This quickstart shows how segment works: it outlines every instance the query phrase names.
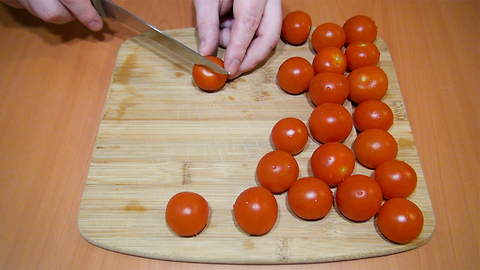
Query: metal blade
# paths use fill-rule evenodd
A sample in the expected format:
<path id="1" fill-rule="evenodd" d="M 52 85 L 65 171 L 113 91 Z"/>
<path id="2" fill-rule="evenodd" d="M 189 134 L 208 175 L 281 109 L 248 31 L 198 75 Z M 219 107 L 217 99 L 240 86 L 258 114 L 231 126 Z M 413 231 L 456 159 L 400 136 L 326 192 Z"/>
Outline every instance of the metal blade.
<path id="1" fill-rule="evenodd" d="M 160 44 L 185 59 L 193 63 L 206 66 L 210 68 L 214 71 L 221 74 L 229 75 L 228 71 L 202 56 L 182 43 L 178 41 L 154 27 L 138 17 L 119 6 L 109 0 L 90 0 L 97 11 L 102 17 L 111 18 L 128 26 Z"/>

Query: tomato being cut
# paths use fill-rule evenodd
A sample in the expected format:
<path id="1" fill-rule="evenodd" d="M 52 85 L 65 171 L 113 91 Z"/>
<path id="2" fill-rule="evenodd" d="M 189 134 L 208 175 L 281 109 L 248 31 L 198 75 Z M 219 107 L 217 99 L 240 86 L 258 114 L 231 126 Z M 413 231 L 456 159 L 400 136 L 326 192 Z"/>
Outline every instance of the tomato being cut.
<path id="1" fill-rule="evenodd" d="M 201 65 L 194 65 L 192 70 L 192 74 L 194 82 L 196 83 L 199 88 L 205 91 L 210 92 L 216 91 L 221 89 L 225 84 L 227 79 L 227 75 L 221 74 L 215 72 L 211 69 L 205 66 Z M 219 58 L 215 56 L 204 56 L 208 59 L 223 68 L 224 68 L 224 62 Z"/>
<path id="2" fill-rule="evenodd" d="M 191 192 L 180 192 L 173 196 L 169 201 L 167 205 L 165 215 L 167 224 L 168 224 L 172 231 L 181 236 L 188 237 L 197 235 L 203 230 L 207 223 L 208 219 L 209 209 L 207 201 L 199 194 Z"/>
<path id="3" fill-rule="evenodd" d="M 377 28 L 376 24 L 370 17 L 363 15 L 358 15 L 350 18 L 344 23 L 343 28 L 345 32 L 346 36 L 346 42 L 347 46 L 354 42 L 358 41 L 362 41 L 375 42 L 377 35 Z"/>
<path id="4" fill-rule="evenodd" d="M 378 211 L 382 202 L 382 193 L 379 185 L 370 177 L 363 175 L 352 175 L 344 180 L 337 188 L 335 197 L 338 210 L 346 217 L 351 220 L 358 222 L 363 222 L 368 220 L 374 216 Z"/>
<path id="5" fill-rule="evenodd" d="M 351 116 L 347 109 L 340 104 L 332 103 L 324 103 L 314 109 L 309 119 L 309 127 L 311 135 L 317 140 L 322 143 L 331 142 L 343 142 L 349 135 L 353 127 L 353 121 Z"/>
<path id="6" fill-rule="evenodd" d="M 313 103 L 317 106 L 326 103 L 332 103 L 343 104 L 348 97 L 349 93 L 349 83 L 346 77 L 340 74 L 328 72 L 323 72 L 318 74 L 310 81 L 309 90 L 309 96 Z"/>
<path id="7" fill-rule="evenodd" d="M 274 145 L 277 150 L 282 150 L 291 154 L 296 155 L 300 153 L 305 147 L 308 141 L 308 130 L 304 122 L 296 118 L 284 118 L 277 122 L 274 126 L 271 132 L 271 138 Z"/>
<path id="8" fill-rule="evenodd" d="M 342 74 L 346 71 L 347 65 L 347 59 L 345 55 L 341 49 L 334 47 L 327 47 L 318 51 L 314 58 L 312 64 L 316 75 L 317 74 L 323 72 L 330 72 L 335 73 Z"/>
<path id="9" fill-rule="evenodd" d="M 347 78 L 349 82 L 350 88 L 349 97 L 352 102 L 359 104 L 364 101 L 373 99 L 377 100 L 381 100 L 385 95 L 388 89 L 388 78 L 385 72 L 380 67 L 376 66 L 365 66 L 354 70 L 349 74 Z"/>
<path id="10" fill-rule="evenodd" d="M 282 193 L 289 189 L 292 184 L 298 179 L 299 171 L 299 167 L 297 162 L 291 154 L 281 150 L 276 150 L 268 153 L 261 158 L 257 166 L 256 174 L 259 184 L 273 193 L 277 194 Z"/>
<path id="11" fill-rule="evenodd" d="M 313 67 L 309 61 L 301 57 L 292 57 L 283 62 L 278 71 L 277 76 L 277 80 L 279 85 L 282 89 L 288 93 L 293 94 L 299 94 L 307 90 L 310 82 L 315 75 Z"/>
<path id="12" fill-rule="evenodd" d="M 288 191 L 287 201 L 290 208 L 294 214 L 303 219 L 308 220 L 317 220 L 326 216 L 332 207 L 333 203 L 333 197 L 332 192 L 327 184 L 318 178 L 310 177 L 306 177 L 297 180 Z"/>
<path id="13" fill-rule="evenodd" d="M 235 220 L 238 226 L 247 234 L 258 236 L 266 234 L 272 229 L 276 222 L 278 214 L 278 207 L 277 202 L 273 194 L 268 190 L 262 187 L 252 187 L 242 192 L 237 198 L 233 207 Z"/>
<path id="14" fill-rule="evenodd" d="M 306 42 L 310 34 L 312 24 L 310 16 L 306 13 L 302 11 L 295 11 L 288 14 L 283 20 L 281 34 L 284 40 L 289 43 L 293 45 L 300 45 Z"/>
<path id="15" fill-rule="evenodd" d="M 326 182 L 329 186 L 334 187 L 341 183 L 344 179 L 352 174 L 355 166 L 355 157 L 351 149 L 339 142 L 330 142 L 322 145 L 315 150 L 311 158 L 311 168 L 314 176 Z"/>
<path id="16" fill-rule="evenodd" d="M 358 68 L 366 66 L 375 66 L 379 63 L 380 57 L 380 53 L 376 45 L 370 42 L 362 41 L 358 41 L 351 44 L 346 48 L 345 53 L 347 60 L 347 65 L 348 69 L 352 71 Z"/>
<path id="17" fill-rule="evenodd" d="M 384 162 L 395 159 L 397 155 L 398 151 L 398 145 L 394 137 L 388 132 L 384 130 L 378 129 L 368 129 L 359 134 L 355 140 L 353 146 L 354 153 L 358 161 L 363 165 L 368 168 L 374 169 Z"/>
<path id="18" fill-rule="evenodd" d="M 374 178 L 381 187 L 383 196 L 387 199 L 396 198 L 406 198 L 410 196 L 414 191 L 416 187 L 417 183 L 417 176 L 415 171 L 410 165 L 403 161 L 397 160 L 390 160 L 381 164 L 375 169 L 374 174 Z"/>
<path id="19" fill-rule="evenodd" d="M 346 38 L 345 32 L 341 26 L 335 23 L 328 22 L 320 25 L 316 27 L 312 34 L 311 41 L 313 47 L 316 53 L 317 52 L 324 48 L 329 47 L 334 47 L 342 49 L 345 44 Z"/>
<path id="20" fill-rule="evenodd" d="M 411 242 L 418 237 L 423 229 L 424 219 L 423 214 L 419 207 L 415 203 L 403 198 L 393 198 L 384 203 L 380 209 L 377 216 L 377 224 L 380 231 L 386 238 L 395 243 L 404 244 Z"/>
<path id="21" fill-rule="evenodd" d="M 378 100 L 368 100 L 359 104 L 355 109 L 353 113 L 353 121 L 356 128 L 359 132 L 369 129 L 382 129 L 388 131 L 393 124 L 394 119 L 393 112 L 389 106 L 383 102 Z"/>

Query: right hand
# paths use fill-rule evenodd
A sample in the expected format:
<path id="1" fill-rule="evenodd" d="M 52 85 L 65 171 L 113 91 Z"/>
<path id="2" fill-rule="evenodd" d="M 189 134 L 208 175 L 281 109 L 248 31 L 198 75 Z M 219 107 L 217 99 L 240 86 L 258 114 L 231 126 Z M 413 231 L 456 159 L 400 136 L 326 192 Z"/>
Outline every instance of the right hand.
<path id="1" fill-rule="evenodd" d="M 47 22 L 58 24 L 63 24 L 72 21 L 76 18 L 83 24 L 91 30 L 93 31 L 97 31 L 101 30 L 103 26 L 103 22 L 100 16 L 91 3 L 90 0 L 0 0 L 7 5 L 17 8 L 25 8 L 32 14 Z"/>

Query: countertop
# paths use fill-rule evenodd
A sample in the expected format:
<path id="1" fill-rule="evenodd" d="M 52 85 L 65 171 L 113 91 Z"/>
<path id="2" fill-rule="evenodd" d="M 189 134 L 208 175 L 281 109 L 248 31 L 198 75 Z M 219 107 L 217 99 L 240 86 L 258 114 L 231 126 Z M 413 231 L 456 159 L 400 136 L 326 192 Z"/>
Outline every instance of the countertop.
<path id="1" fill-rule="evenodd" d="M 132 35 L 118 24 L 110 23 L 99 33 L 91 33 L 77 21 L 62 25 L 44 23 L 24 10 L 12 9 L 0 3 L 0 269 L 240 269 L 258 267 L 254 266 L 183 263 L 142 258 L 113 252 L 94 246 L 83 239 L 78 230 L 78 213 L 92 153 L 116 58 L 120 45 Z M 413 250 L 393 255 L 366 259 L 317 264 L 265 266 L 261 268 L 295 269 L 480 269 L 480 263 L 480 208 L 479 204 L 480 178 L 480 114 L 479 109 L 480 1 L 296 1 L 284 0 L 283 6 L 284 15 L 293 10 L 305 10 L 311 15 L 314 26 L 329 21 L 341 24 L 352 15 L 363 14 L 373 17 L 379 29 L 378 35 L 386 42 L 391 54 L 435 215 L 436 227 L 432 239 L 425 245 Z M 162 30 L 195 26 L 195 14 L 192 1 L 152 0 L 118 0 L 117 3 Z"/>

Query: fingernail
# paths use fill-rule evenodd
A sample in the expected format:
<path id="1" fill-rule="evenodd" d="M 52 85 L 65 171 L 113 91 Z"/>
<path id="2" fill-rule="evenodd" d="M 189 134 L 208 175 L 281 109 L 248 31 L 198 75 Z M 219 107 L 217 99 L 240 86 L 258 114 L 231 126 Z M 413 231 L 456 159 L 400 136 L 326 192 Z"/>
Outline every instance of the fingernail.
<path id="1" fill-rule="evenodd" d="M 102 29 L 102 23 L 98 21 L 92 21 L 88 23 L 88 28 L 93 31 L 98 31 Z"/>
<path id="2" fill-rule="evenodd" d="M 229 66 L 228 68 L 227 66 L 227 71 L 231 72 L 229 73 L 232 74 L 236 74 L 238 71 L 240 64 L 240 60 L 238 59 L 234 59 Z"/>

